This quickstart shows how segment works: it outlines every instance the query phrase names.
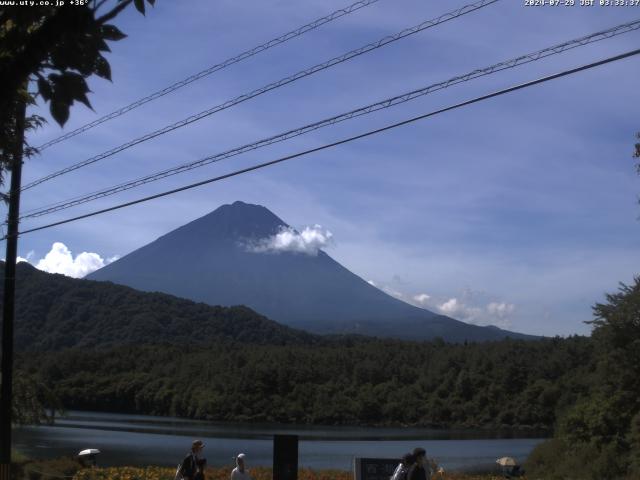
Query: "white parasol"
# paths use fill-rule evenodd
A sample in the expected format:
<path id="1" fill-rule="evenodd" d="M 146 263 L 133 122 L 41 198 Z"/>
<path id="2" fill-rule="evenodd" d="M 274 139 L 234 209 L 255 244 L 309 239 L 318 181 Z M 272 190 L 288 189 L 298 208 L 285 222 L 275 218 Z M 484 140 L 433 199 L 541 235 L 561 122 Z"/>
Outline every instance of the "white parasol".
<path id="1" fill-rule="evenodd" d="M 503 457 L 496 460 L 496 463 L 501 466 L 516 466 L 517 464 L 516 460 L 514 458 L 510 457 Z"/>
<path id="2" fill-rule="evenodd" d="M 80 457 L 92 456 L 97 455 L 101 453 L 100 450 L 96 449 L 86 449 L 79 452 L 78 455 Z"/>

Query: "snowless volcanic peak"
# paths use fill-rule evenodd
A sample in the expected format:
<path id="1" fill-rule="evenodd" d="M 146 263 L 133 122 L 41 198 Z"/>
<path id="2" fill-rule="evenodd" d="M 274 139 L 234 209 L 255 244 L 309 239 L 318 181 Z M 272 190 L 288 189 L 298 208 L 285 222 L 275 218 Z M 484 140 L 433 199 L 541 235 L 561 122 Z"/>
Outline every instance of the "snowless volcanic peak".
<path id="1" fill-rule="evenodd" d="M 523 338 L 527 336 L 498 329 L 471 325 L 405 303 L 384 293 L 341 265 L 319 248 L 307 249 L 287 242 L 287 238 L 277 234 L 296 232 L 281 219 L 265 207 L 238 201 L 228 205 L 223 205 L 206 215 L 170 232 L 88 276 L 91 280 L 105 280 L 146 291 L 158 291 L 213 305 L 245 305 L 278 322 L 317 333 L 357 333 L 419 340 L 438 337 L 452 341 L 478 341 L 499 339 L 507 336 Z"/>

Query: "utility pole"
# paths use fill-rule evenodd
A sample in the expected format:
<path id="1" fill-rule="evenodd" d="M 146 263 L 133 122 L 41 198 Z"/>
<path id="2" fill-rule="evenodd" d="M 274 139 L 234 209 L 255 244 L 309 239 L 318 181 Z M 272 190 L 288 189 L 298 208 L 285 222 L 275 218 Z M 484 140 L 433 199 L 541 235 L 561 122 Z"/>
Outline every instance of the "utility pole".
<path id="1" fill-rule="evenodd" d="M 20 98 L 17 103 L 15 119 L 15 143 L 12 154 L 11 179 L 9 198 L 8 227 L 5 263 L 2 332 L 1 381 L 0 392 L 0 480 L 10 480 L 12 433 L 12 392 L 13 370 L 13 332 L 15 308 L 15 277 L 16 267 L 20 196 L 26 109 L 26 103 L 24 98 Z M 26 95 L 26 88 L 21 94 Z"/>

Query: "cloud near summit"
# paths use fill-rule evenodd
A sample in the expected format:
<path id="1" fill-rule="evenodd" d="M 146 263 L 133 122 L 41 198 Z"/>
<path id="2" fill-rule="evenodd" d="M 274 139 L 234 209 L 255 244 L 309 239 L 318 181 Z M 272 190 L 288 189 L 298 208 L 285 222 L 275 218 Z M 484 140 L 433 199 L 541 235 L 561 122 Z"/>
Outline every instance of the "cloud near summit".
<path id="1" fill-rule="evenodd" d="M 291 227 L 281 227 L 280 231 L 274 235 L 256 241 L 246 245 L 247 250 L 256 253 L 273 253 L 288 252 L 301 253 L 313 256 L 316 256 L 320 250 L 332 244 L 333 240 L 333 235 L 329 230 L 325 229 L 320 225 L 317 224 L 312 227 L 305 227 L 300 233 Z"/>

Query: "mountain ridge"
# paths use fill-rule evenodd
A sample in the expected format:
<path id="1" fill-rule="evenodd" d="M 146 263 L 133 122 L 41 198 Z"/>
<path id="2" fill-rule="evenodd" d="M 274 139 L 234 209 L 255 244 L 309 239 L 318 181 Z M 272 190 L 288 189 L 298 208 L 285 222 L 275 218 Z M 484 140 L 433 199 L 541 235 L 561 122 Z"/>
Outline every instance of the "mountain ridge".
<path id="1" fill-rule="evenodd" d="M 24 261 L 17 264 L 16 287 L 15 344 L 18 351 L 54 351 L 70 348 L 109 348 L 129 345 L 162 344 L 202 346 L 225 341 L 272 345 L 313 344 L 324 340 L 309 333 L 279 324 L 243 306 L 222 307 L 203 304 L 157 292 L 141 292 L 126 286 L 75 278 L 43 272 Z M 0 274 L 4 273 L 5 263 L 0 261 Z"/>

